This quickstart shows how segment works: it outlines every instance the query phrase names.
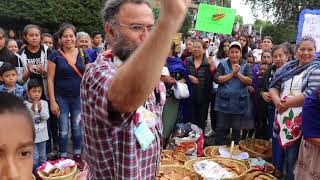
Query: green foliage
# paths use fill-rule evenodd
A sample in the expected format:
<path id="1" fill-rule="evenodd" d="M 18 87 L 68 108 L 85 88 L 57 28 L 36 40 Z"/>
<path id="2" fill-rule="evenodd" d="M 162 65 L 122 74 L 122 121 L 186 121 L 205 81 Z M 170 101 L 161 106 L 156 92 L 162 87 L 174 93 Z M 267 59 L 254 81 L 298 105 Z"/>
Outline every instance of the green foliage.
<path id="1" fill-rule="evenodd" d="M 246 0 L 247 4 L 250 4 L 253 10 L 256 11 L 261 11 L 262 9 L 262 12 L 267 13 L 272 10 L 277 22 L 281 23 L 279 24 L 288 23 L 290 20 L 293 24 L 297 25 L 298 20 L 300 12 L 305 9 L 320 9 L 320 1 L 318 0 L 265 0 Z"/>
<path id="2" fill-rule="evenodd" d="M 259 32 L 261 27 L 263 27 L 267 25 L 272 25 L 272 23 L 271 22 L 258 19 L 254 22 L 253 29 L 254 31 Z"/>
<path id="3" fill-rule="evenodd" d="M 285 42 L 289 42 L 294 43 L 295 41 L 296 36 L 297 32 L 297 28 L 291 24 L 266 24 L 263 28 L 262 33 L 262 37 L 265 36 L 272 36 L 274 43 L 275 44 L 279 44 Z"/>
<path id="4" fill-rule="evenodd" d="M 95 30 L 102 30 L 101 12 L 101 8 L 103 7 L 104 0 L 57 0 L 15 0 L 2 0 L 0 8 L 0 17 L 5 18 L 10 17 L 18 22 L 25 21 L 35 24 L 37 24 L 52 31 L 56 31 L 59 25 L 64 22 L 68 22 L 72 23 L 80 30 L 92 31 Z"/>
<path id="5" fill-rule="evenodd" d="M 67 22 L 74 24 L 77 28 L 78 31 L 85 31 L 89 32 L 97 30 L 103 31 L 101 12 L 101 10 L 103 7 L 105 0 L 1 0 L 0 11 L 0 18 L 1 22 L 17 22 L 16 24 L 10 23 L 10 26 L 14 25 L 16 27 L 20 29 L 25 25 L 29 23 L 36 24 L 46 29 L 50 32 L 56 32 L 60 24 Z M 192 15 L 188 14 L 184 23 L 181 29 L 184 37 L 191 26 L 191 16 Z M 160 16 L 159 15 L 159 9 L 153 9 L 156 17 Z"/>
<path id="6" fill-rule="evenodd" d="M 236 22 L 240 22 L 239 23 L 242 28 L 243 24 L 243 17 L 239 15 L 237 15 L 235 20 L 235 24 Z"/>

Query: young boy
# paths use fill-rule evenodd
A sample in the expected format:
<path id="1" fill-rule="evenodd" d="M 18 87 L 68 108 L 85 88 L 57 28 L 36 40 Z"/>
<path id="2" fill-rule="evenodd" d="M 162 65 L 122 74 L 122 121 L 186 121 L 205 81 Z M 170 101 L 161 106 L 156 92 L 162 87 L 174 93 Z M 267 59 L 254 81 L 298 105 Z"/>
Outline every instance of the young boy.
<path id="1" fill-rule="evenodd" d="M 0 81 L 4 82 L 1 84 L 0 85 L 0 91 L 10 93 L 18 97 L 23 100 L 24 100 L 25 96 L 25 89 L 17 83 L 18 77 L 16 69 L 12 64 L 8 63 L 3 63 L 3 64 L 0 68 Z"/>
<path id="2" fill-rule="evenodd" d="M 33 179 L 32 176 L 33 159 L 34 143 L 34 129 L 31 116 L 29 112 L 23 103 L 23 101 L 15 96 L 9 93 L 4 92 L 0 92 L 0 179 L 24 179 L 29 180 Z"/>
<path id="3" fill-rule="evenodd" d="M 37 80 L 33 79 L 31 80 L 30 80 L 27 86 L 28 101 L 24 101 L 31 114 L 33 121 L 35 129 L 35 136 L 34 157 L 34 173 L 36 173 L 35 170 L 43 163 L 47 161 L 46 156 L 46 142 L 49 138 L 48 135 L 47 124 L 47 120 L 50 118 L 49 113 L 48 104 L 45 100 L 41 100 L 42 90 L 42 86 Z"/>

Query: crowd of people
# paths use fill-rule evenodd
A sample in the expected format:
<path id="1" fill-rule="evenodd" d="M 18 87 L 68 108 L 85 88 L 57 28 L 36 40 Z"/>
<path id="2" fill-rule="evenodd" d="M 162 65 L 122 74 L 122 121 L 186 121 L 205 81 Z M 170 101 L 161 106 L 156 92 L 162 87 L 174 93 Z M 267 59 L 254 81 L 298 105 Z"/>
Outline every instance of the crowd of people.
<path id="1" fill-rule="evenodd" d="M 4 132 L 14 136 L 28 138 L 21 126 L 29 126 L 18 115 L 24 114 L 26 119 L 32 119 L 34 150 L 30 150 L 30 144 L 25 145 L 27 149 L 19 155 L 33 163 L 33 173 L 36 174 L 36 169 L 49 159 L 66 158 L 72 156 L 82 170 L 87 165 L 89 179 L 109 177 L 135 179 L 153 179 L 158 165 L 160 152 L 174 131 L 177 123 L 193 123 L 215 139 L 214 145 L 229 145 L 231 140 L 238 144 L 241 139 L 252 138 L 272 141 L 273 163 L 276 168 L 276 176 L 291 180 L 314 175 L 305 171 L 306 166 L 311 172 L 319 172 L 317 161 L 320 146 L 319 139 L 319 116 L 320 61 L 316 56 L 316 41 L 310 37 L 303 37 L 294 45 L 286 42 L 274 46 L 272 37 L 266 36 L 261 38 L 243 33 L 227 36 L 209 33 L 200 33 L 196 36 L 190 34 L 181 41 L 181 49 L 169 38 L 177 31 L 183 20 L 187 5 L 181 1 L 166 1 L 165 5 L 178 8 L 164 10 L 155 26 L 151 9 L 146 1 L 137 2 L 109 0 L 105 5 L 104 14 L 105 38 L 101 32 L 77 32 L 75 26 L 65 23 L 60 26 L 59 31 L 53 34 L 42 33 L 40 27 L 30 24 L 23 29 L 22 39 L 11 39 L 16 37 L 12 32 L 8 34 L 0 28 L 0 156 L 2 152 L 1 142 L 7 142 Z M 0 176 L 8 177 L 16 172 L 8 166 L 4 175 L 0 172 Z M 153 134 L 150 138 L 142 138 L 136 129 Z M 69 133 L 71 131 L 73 152 L 68 155 Z M 153 114 L 151 120 L 146 121 L 142 118 L 145 112 Z M 188 91 L 188 96 L 177 95 L 177 91 Z M 17 115 L 7 117 L 7 112 Z M 9 126 L 17 127 L 11 132 Z M 10 117 L 12 122 L 4 121 Z M 12 136 L 12 140 L 20 141 Z"/>

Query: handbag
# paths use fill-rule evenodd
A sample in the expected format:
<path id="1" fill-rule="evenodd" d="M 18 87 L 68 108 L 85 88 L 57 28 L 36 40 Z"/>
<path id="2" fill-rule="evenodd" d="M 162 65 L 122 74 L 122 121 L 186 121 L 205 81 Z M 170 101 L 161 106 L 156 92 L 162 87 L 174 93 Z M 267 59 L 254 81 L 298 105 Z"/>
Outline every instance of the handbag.
<path id="1" fill-rule="evenodd" d="M 173 86 L 172 89 L 174 93 L 175 98 L 178 99 L 185 99 L 189 97 L 190 95 L 187 84 L 182 82 L 177 81 L 176 83 L 177 84 Z"/>

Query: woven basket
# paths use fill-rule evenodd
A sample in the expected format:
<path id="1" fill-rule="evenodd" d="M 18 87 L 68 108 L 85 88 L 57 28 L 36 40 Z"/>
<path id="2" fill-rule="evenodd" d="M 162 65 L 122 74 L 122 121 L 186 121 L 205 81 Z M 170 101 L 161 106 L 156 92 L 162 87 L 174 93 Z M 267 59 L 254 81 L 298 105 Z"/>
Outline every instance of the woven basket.
<path id="1" fill-rule="evenodd" d="M 71 173 L 68 174 L 63 176 L 55 177 L 49 177 L 45 176 L 45 174 L 43 172 L 39 171 L 38 172 L 39 177 L 43 179 L 44 180 L 73 180 L 75 174 L 77 170 L 77 166 L 73 166 L 71 170 L 72 170 Z"/>
<path id="2" fill-rule="evenodd" d="M 189 160 L 189 161 L 185 163 L 185 167 L 191 171 L 195 172 L 193 166 L 196 162 L 204 160 L 213 161 L 221 165 L 227 166 L 227 167 L 231 168 L 235 166 L 237 166 L 239 169 L 238 176 L 233 178 L 225 178 L 221 180 L 241 180 L 241 176 L 242 177 L 244 176 L 248 169 L 247 165 L 237 160 L 235 160 L 227 158 L 223 158 L 219 157 L 213 158 L 204 157 L 202 158 L 197 158 L 193 160 Z M 233 164 L 228 164 L 228 163 L 232 163 Z"/>
<path id="3" fill-rule="evenodd" d="M 275 180 L 279 179 L 277 178 L 272 175 L 268 173 L 256 170 L 252 168 L 248 170 L 246 174 L 242 177 L 242 180 L 262 180 L 260 179 L 267 180 Z"/>
<path id="4" fill-rule="evenodd" d="M 221 146 L 209 146 L 204 149 L 204 155 L 207 157 L 213 158 L 218 157 L 220 157 L 219 151 L 219 147 Z M 235 160 L 245 164 L 249 169 L 250 167 L 250 166 L 247 160 L 241 160 L 233 159 Z M 234 147 L 234 153 L 235 151 L 239 152 L 241 151 L 239 146 L 237 145 L 235 146 Z M 230 147 L 224 146 L 226 148 L 229 150 L 230 150 Z"/>
<path id="5" fill-rule="evenodd" d="M 184 153 L 175 151 L 173 150 L 163 150 L 162 153 L 170 154 L 173 158 L 173 154 L 175 154 L 180 155 L 178 156 L 182 158 L 179 160 L 183 163 L 181 165 L 183 166 L 185 162 L 189 160 L 189 159 Z M 174 164 L 166 163 L 162 162 L 162 161 L 161 159 L 160 165 L 176 165 Z M 174 157 L 173 159 L 175 159 Z"/>
<path id="6" fill-rule="evenodd" d="M 159 170 L 158 172 L 164 171 L 168 171 L 172 170 L 176 172 L 182 172 L 187 176 L 191 176 L 191 180 L 200 180 L 200 179 L 197 173 L 191 171 L 187 169 L 183 166 L 171 165 L 161 165 Z M 156 180 L 160 179 L 159 174 L 158 174 L 156 178 Z M 179 179 L 174 179 L 170 178 L 170 180 L 181 180 Z"/>
<path id="7" fill-rule="evenodd" d="M 254 157 L 255 158 L 260 157 L 268 161 L 271 161 L 272 159 L 272 146 L 271 142 L 265 140 L 257 139 L 248 139 L 244 140 L 241 140 L 239 144 L 241 150 L 249 153 L 250 157 Z"/>

